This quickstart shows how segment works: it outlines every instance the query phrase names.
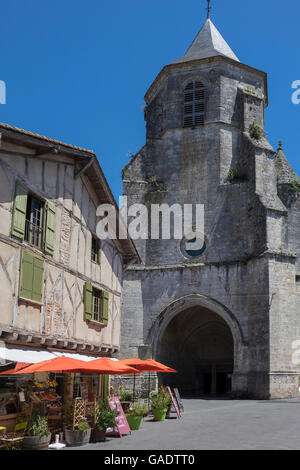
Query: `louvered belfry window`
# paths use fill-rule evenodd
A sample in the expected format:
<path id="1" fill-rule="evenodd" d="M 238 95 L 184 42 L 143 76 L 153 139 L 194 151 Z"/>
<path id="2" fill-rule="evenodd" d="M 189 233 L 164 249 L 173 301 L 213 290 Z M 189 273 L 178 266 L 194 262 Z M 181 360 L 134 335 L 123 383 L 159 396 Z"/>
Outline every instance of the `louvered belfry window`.
<path id="1" fill-rule="evenodd" d="M 205 88 L 201 81 L 194 81 L 189 83 L 186 87 L 184 91 L 184 127 L 194 126 L 200 124 L 204 124 L 205 110 Z"/>

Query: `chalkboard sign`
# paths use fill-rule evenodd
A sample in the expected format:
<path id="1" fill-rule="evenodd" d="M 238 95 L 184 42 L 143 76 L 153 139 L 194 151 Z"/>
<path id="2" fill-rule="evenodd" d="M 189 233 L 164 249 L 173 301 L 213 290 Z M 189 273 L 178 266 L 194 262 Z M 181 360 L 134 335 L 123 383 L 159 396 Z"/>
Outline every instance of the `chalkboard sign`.
<path id="1" fill-rule="evenodd" d="M 183 411 L 184 413 L 184 408 L 183 404 L 178 388 L 174 388 L 173 391 L 177 401 L 179 409 Z"/>
<path id="2" fill-rule="evenodd" d="M 109 405 L 112 411 L 113 410 L 117 409 L 119 412 L 119 416 L 115 417 L 116 425 L 120 436 L 121 438 L 123 434 L 127 434 L 130 433 L 131 435 L 131 430 L 128 423 L 122 407 L 118 397 L 110 397 L 109 400 Z"/>
<path id="3" fill-rule="evenodd" d="M 177 402 L 172 392 L 170 387 L 168 387 L 170 386 L 166 387 L 170 396 L 174 407 L 177 414 L 178 418 L 181 418 L 181 415 L 180 410 L 178 406 Z"/>

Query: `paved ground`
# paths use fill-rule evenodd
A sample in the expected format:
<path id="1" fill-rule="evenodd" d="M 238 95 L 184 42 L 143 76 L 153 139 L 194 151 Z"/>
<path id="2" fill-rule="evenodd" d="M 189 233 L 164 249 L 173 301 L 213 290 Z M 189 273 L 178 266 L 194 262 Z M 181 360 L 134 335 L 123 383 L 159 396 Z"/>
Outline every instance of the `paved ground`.
<path id="1" fill-rule="evenodd" d="M 185 411 L 181 420 L 171 419 L 161 423 L 156 423 L 146 419 L 142 423 L 140 430 L 122 438 L 108 438 L 105 443 L 91 444 L 77 449 L 84 450 L 118 450 L 122 451 L 131 450 L 209 450 L 213 449 L 238 450 L 252 450 L 256 449 L 277 450 L 300 449 L 300 399 L 265 401 L 214 400 L 188 399 L 184 401 Z"/>

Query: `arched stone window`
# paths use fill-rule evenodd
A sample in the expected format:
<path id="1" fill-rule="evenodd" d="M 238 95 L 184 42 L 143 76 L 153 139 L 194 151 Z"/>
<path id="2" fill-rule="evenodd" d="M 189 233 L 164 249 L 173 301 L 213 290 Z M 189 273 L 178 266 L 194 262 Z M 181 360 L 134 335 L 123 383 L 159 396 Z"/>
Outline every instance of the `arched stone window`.
<path id="1" fill-rule="evenodd" d="M 188 127 L 197 125 L 204 124 L 205 114 L 205 88 L 201 81 L 192 81 L 185 87 L 184 94 L 184 127 Z"/>

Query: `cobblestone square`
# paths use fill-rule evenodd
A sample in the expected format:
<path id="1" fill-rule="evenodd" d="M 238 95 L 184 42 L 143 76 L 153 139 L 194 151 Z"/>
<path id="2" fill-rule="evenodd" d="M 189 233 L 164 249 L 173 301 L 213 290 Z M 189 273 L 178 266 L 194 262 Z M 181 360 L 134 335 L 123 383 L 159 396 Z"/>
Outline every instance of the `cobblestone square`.
<path id="1" fill-rule="evenodd" d="M 105 443 L 92 444 L 76 449 L 81 450 L 125 451 L 144 450 L 168 450 L 172 451 L 181 450 L 300 450 L 300 422 L 298 410 L 300 406 L 300 399 L 261 401 L 251 400 L 216 400 L 188 399 L 184 401 L 185 410 L 182 419 L 169 419 L 161 423 L 155 423 L 146 418 L 141 425 L 141 429 L 121 438 L 107 438 Z"/>

